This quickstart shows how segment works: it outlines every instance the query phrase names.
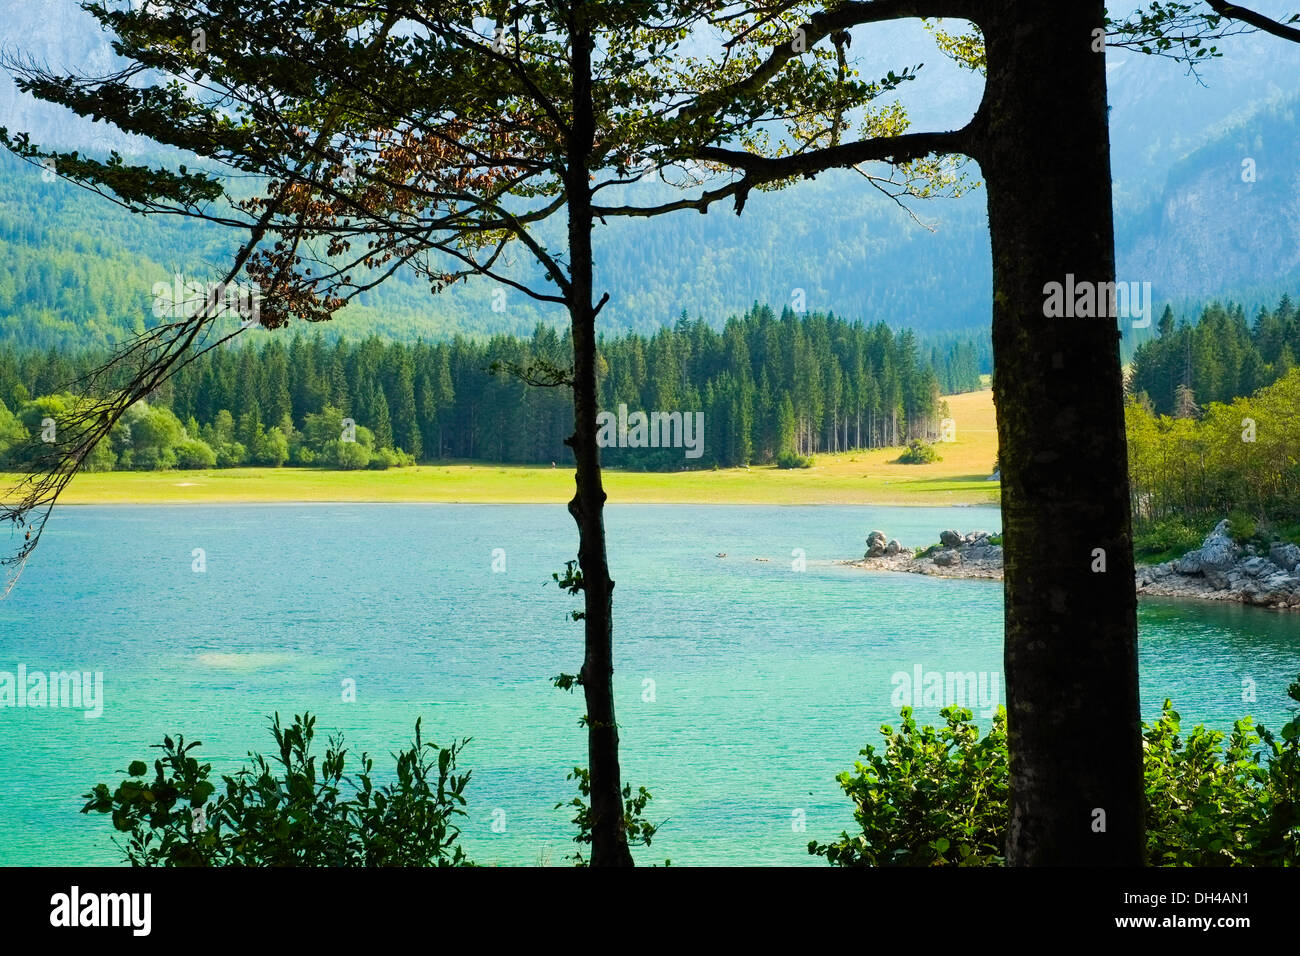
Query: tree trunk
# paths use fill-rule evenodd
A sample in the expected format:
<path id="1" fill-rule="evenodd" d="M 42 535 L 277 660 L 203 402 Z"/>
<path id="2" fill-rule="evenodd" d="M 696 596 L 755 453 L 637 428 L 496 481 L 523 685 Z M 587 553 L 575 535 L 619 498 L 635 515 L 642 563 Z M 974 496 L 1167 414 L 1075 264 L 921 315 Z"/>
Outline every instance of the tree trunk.
<path id="1" fill-rule="evenodd" d="M 1094 50 L 1094 29 L 1103 28 L 1101 0 L 1044 5 L 1032 0 L 993 3 L 983 21 L 989 63 L 986 94 L 977 123 L 977 156 L 987 183 L 994 272 L 993 338 L 1005 549 L 1005 664 L 1011 773 L 1011 814 L 1006 851 L 1009 865 L 1141 865 L 1143 853 L 1142 776 L 1132 541 L 1118 335 L 1113 318 L 1050 318 L 1045 315 L 1046 283 L 1112 282 L 1115 275 L 1104 53 Z"/>
<path id="2" fill-rule="evenodd" d="M 573 5 L 571 30 L 574 106 L 566 178 L 570 272 L 568 299 L 573 338 L 575 434 L 568 440 L 575 455 L 575 495 L 567 506 L 579 529 L 578 561 L 582 573 L 585 610 L 585 655 L 580 675 L 587 709 L 592 849 L 591 866 L 633 866 L 627 843 L 618 752 L 618 735 L 613 696 L 612 580 L 609 575 L 603 519 L 604 493 L 598 444 L 595 316 L 598 308 L 593 304 L 592 201 L 588 164 L 595 134 L 591 84 L 591 36 L 581 1 Z"/>

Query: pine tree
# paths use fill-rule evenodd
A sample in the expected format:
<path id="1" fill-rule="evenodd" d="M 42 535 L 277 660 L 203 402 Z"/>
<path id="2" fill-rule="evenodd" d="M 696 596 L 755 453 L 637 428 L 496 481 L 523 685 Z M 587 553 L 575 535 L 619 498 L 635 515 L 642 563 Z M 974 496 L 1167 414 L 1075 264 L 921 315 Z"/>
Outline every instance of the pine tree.
<path id="1" fill-rule="evenodd" d="M 370 406 L 373 423 L 371 427 L 375 437 L 375 443 L 378 448 L 394 448 L 394 437 L 388 402 L 382 389 L 376 386 L 371 393 Z"/>

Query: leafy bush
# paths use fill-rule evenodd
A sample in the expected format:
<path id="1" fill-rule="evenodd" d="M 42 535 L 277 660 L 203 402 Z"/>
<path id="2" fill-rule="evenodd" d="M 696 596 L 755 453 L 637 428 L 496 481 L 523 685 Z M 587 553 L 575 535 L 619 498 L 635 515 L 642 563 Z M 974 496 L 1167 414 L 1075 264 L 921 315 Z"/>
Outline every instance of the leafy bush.
<path id="1" fill-rule="evenodd" d="M 1255 520 L 1249 513 L 1239 510 L 1235 510 L 1229 515 L 1227 530 L 1230 536 L 1239 544 L 1245 544 L 1255 537 L 1257 532 L 1257 525 Z"/>
<path id="2" fill-rule="evenodd" d="M 260 466 L 271 467 L 279 467 L 289 460 L 289 446 L 287 438 L 283 430 L 277 425 L 263 431 L 259 429 L 252 448 L 252 458 L 254 463 Z"/>
<path id="3" fill-rule="evenodd" d="M 897 463 L 910 464 L 923 464 L 937 462 L 942 460 L 935 445 L 915 439 L 908 443 L 907 449 L 896 461 Z"/>
<path id="4" fill-rule="evenodd" d="M 1182 518 L 1171 518 L 1152 523 L 1134 536 L 1134 554 L 1136 559 L 1154 564 L 1180 557 L 1200 547 L 1211 528 L 1203 523 L 1194 523 Z"/>
<path id="5" fill-rule="evenodd" d="M 248 455 L 245 445 L 236 441 L 231 441 L 215 448 L 218 467 L 225 468 L 238 467 L 246 462 Z"/>
<path id="6" fill-rule="evenodd" d="M 804 456 L 792 451 L 784 451 L 777 456 L 776 463 L 778 469 L 812 468 L 814 462 L 814 456 Z"/>
<path id="7" fill-rule="evenodd" d="M 276 713 L 271 726 L 278 750 L 270 762 L 258 753 L 248 755 L 253 767 L 221 778 L 224 793 L 210 780 L 211 767 L 190 755 L 201 743 L 164 737 L 151 781 L 144 761 L 133 761 L 115 791 L 101 782 L 88 794 L 82 812 L 110 813 L 114 827 L 128 836 L 121 850 L 133 866 L 471 866 L 459 844 L 455 817 L 464 815 L 464 791 L 471 773 L 456 774 L 456 759 L 468 739 L 443 749 L 423 740 L 418 719 L 412 745 L 396 755 L 396 781 L 376 787 L 372 779 L 373 760 L 363 752 L 355 784 L 344 774 L 347 754 L 341 738 L 331 738 L 321 764 L 311 752 L 316 718 L 304 713 L 285 729 Z"/>
<path id="8" fill-rule="evenodd" d="M 20 419 L 16 416 L 0 400 L 0 465 L 8 465 L 12 449 L 19 449 L 29 441 L 29 432 Z"/>
<path id="9" fill-rule="evenodd" d="M 1268 523 L 1269 541 L 1276 540 L 1300 545 L 1300 522 L 1273 521 Z"/>
<path id="10" fill-rule="evenodd" d="M 927 865 L 946 864 L 968 865 L 1001 863 L 1008 805 L 1006 711 L 999 707 L 989 734 L 982 738 L 969 710 L 954 707 L 943 710 L 944 728 L 918 727 L 908 706 L 901 710 L 902 723 L 898 731 L 886 724 L 880 731 L 886 742 L 883 755 L 869 744 L 861 753 L 867 761 L 856 763 L 853 772 L 841 773 L 836 779 L 855 805 L 854 817 L 862 832 L 858 837 L 844 833 L 832 844 L 809 843 L 809 851 L 839 866 Z"/>
<path id="11" fill-rule="evenodd" d="M 83 463 L 82 470 L 89 472 L 103 472 L 112 471 L 117 463 L 117 455 L 113 452 L 111 442 L 107 440 L 100 440 L 92 449 Z"/>
<path id="12" fill-rule="evenodd" d="M 323 457 L 340 470 L 354 470 L 367 468 L 370 463 L 372 455 L 371 450 L 365 445 L 358 441 L 343 441 L 335 439 L 326 443 L 323 450 Z"/>
<path id="13" fill-rule="evenodd" d="M 176 463 L 179 468 L 194 470 L 209 469 L 215 467 L 217 458 L 215 453 L 207 443 L 198 438 L 185 438 L 177 445 L 175 451 Z"/>
<path id="14" fill-rule="evenodd" d="M 1155 865 L 1187 866 L 1268 865 L 1298 865 L 1300 856 L 1300 718 L 1285 724 L 1281 731 L 1281 742 L 1263 726 L 1256 731 L 1249 716 L 1235 722 L 1230 735 L 1196 726 L 1185 740 L 1180 736 L 1180 716 L 1166 700 L 1160 719 L 1146 729 L 1144 750 L 1148 863 Z M 1289 695 L 1300 702 L 1300 682 L 1290 686 Z"/>
<path id="15" fill-rule="evenodd" d="M 945 728 L 917 727 L 910 708 L 903 708 L 901 729 L 880 728 L 886 742 L 883 755 L 870 745 L 861 752 L 867 759 L 836 779 L 853 802 L 860 834 L 843 833 L 832 844 L 809 843 L 809 852 L 840 866 L 1003 864 L 1009 798 L 1005 711 L 1000 707 L 989 734 L 981 738 L 968 709 L 944 708 Z M 1167 699 L 1158 720 L 1143 725 L 1147 860 L 1152 866 L 1300 866 L 1300 716 L 1285 723 L 1277 737 L 1261 725 L 1256 732 L 1249 716 L 1236 722 L 1230 735 L 1197 726 L 1185 737 L 1180 735 L 1180 717 Z M 1288 688 L 1290 699 L 1300 702 L 1299 680 Z"/>

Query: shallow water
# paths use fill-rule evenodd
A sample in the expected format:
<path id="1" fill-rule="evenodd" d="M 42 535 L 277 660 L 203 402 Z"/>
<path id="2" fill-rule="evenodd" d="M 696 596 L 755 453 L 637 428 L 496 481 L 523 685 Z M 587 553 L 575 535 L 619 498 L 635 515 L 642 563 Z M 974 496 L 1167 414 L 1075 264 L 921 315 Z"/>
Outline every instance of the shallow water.
<path id="1" fill-rule="evenodd" d="M 98 720 L 69 709 L 0 709 L 0 864 L 118 863 L 107 818 L 80 816 L 81 793 L 141 758 L 167 733 L 199 738 L 217 770 L 233 770 L 249 749 L 269 751 L 268 713 L 316 712 L 321 736 L 343 730 L 351 748 L 377 754 L 377 767 L 410 738 L 417 715 L 430 739 L 473 736 L 462 765 L 473 770 L 464 842 L 480 863 L 559 863 L 572 848 L 570 814 L 554 807 L 575 795 L 565 771 L 586 761 L 581 698 L 552 688 L 550 677 L 581 665 L 581 630 L 566 615 L 578 603 L 550 580 L 574 554 L 577 532 L 562 506 L 431 505 L 70 507 L 59 511 L 14 593 L 0 605 L 0 669 L 103 671 L 105 704 Z M 852 826 L 851 809 L 833 779 L 897 712 L 893 675 L 915 671 L 977 671 L 997 679 L 1001 703 L 1001 584 L 866 572 L 833 563 L 861 555 L 866 532 L 879 527 L 911 546 L 932 543 L 941 527 L 1000 529 L 996 508 L 612 506 L 607 517 L 615 590 L 616 688 L 625 780 L 655 793 L 648 817 L 666 821 L 643 862 L 671 857 L 675 864 L 817 864 L 804 847 Z M 1150 600 L 1140 610 L 1143 714 L 1149 719 L 1171 695 L 1186 721 L 1225 727 L 1246 711 L 1275 726 L 1286 714 L 1285 686 L 1300 673 L 1300 617 L 1235 606 Z M 1255 681 L 1258 703 L 1242 703 L 1244 681 Z M 493 810 L 505 811 L 505 832 L 492 832 Z M 493 573 L 494 549 L 504 549 L 505 571 Z M 194 549 L 203 549 L 206 572 L 194 572 Z M 348 680 L 355 681 L 356 702 L 341 699 Z"/>

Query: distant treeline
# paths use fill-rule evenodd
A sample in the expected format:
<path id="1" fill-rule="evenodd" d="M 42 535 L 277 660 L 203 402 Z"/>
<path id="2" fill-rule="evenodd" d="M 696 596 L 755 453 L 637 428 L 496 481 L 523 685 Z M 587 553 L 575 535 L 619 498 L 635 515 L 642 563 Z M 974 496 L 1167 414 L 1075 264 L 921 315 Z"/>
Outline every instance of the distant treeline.
<path id="1" fill-rule="evenodd" d="M 1194 327 L 1184 320 L 1176 324 L 1172 310 L 1167 306 L 1157 325 L 1158 337 L 1139 346 L 1134 355 L 1130 391 L 1141 400 L 1143 394 L 1156 414 L 1192 417 L 1200 405 L 1231 402 L 1236 397 L 1247 396 L 1281 378 L 1295 365 L 1300 346 L 1300 319 L 1289 296 L 1284 295 L 1275 310 L 1261 309 L 1251 324 L 1240 306 L 1226 306 L 1216 303 L 1206 307 Z"/>
<path id="2" fill-rule="evenodd" d="M 501 335 L 485 340 L 458 338 L 443 343 L 389 343 L 373 337 L 354 343 L 301 335 L 215 349 L 181 370 L 148 401 L 151 414 L 161 418 L 146 430 L 171 436 L 180 452 L 133 450 L 130 435 L 115 434 L 113 455 L 97 454 L 95 467 L 162 468 L 206 463 L 205 443 L 216 466 L 291 464 L 366 467 L 451 458 L 530 464 L 568 460 L 563 440 L 573 429 L 569 389 L 524 384 L 569 369 L 570 342 L 552 328 L 539 325 L 529 340 Z M 832 315 L 782 313 L 758 305 L 717 331 L 704 321 L 683 319 L 651 336 L 631 334 L 601 341 L 601 408 L 705 414 L 703 455 L 686 459 L 681 448 L 604 448 L 603 459 L 610 465 L 641 470 L 771 462 L 781 455 L 899 445 L 936 435 L 942 394 L 979 388 L 982 352 L 978 336 L 954 337 L 921 350 L 912 331 L 847 322 Z M 74 403 L 33 400 L 55 395 L 105 358 L 102 354 L 67 355 L 52 350 L 0 353 L 0 400 L 7 404 L 0 440 L 16 445 L 20 427 L 31 436 L 43 418 L 68 414 Z M 355 442 L 336 435 L 349 419 L 356 424 Z"/>

